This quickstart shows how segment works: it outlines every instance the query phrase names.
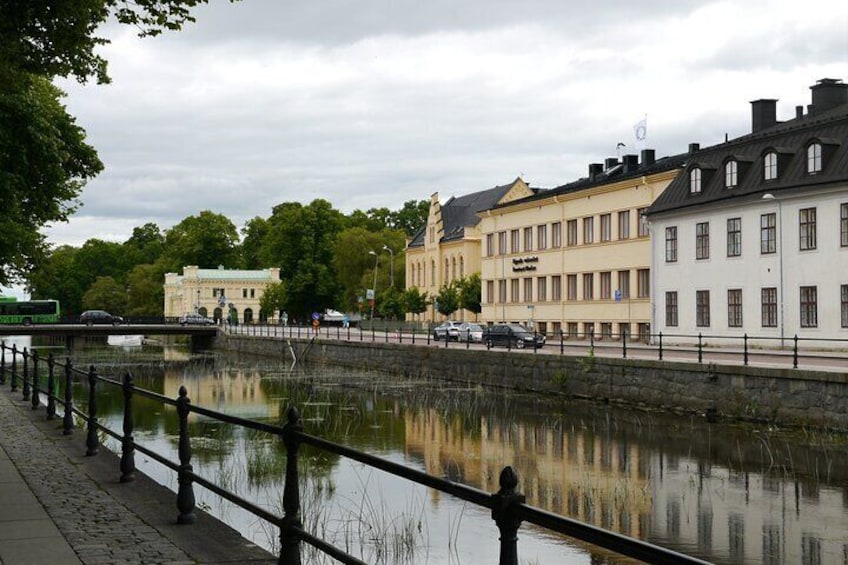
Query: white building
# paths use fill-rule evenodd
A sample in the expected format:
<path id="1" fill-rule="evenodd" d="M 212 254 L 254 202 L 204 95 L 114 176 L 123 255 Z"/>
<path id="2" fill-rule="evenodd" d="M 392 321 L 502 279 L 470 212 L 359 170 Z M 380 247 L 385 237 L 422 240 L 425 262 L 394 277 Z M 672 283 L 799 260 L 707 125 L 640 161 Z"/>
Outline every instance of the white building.
<path id="1" fill-rule="evenodd" d="M 812 87 L 812 103 L 805 114 L 799 105 L 794 118 L 780 123 L 776 118 L 776 100 L 752 101 L 752 134 L 695 152 L 680 175 L 647 211 L 651 229 L 653 285 L 653 327 L 673 341 L 693 341 L 669 334 L 696 336 L 703 333 L 707 342 L 719 345 L 732 336 L 737 345 L 745 334 L 753 338 L 752 345 L 791 346 L 796 334 L 804 346 L 848 347 L 848 86 L 839 80 L 823 79 Z"/>

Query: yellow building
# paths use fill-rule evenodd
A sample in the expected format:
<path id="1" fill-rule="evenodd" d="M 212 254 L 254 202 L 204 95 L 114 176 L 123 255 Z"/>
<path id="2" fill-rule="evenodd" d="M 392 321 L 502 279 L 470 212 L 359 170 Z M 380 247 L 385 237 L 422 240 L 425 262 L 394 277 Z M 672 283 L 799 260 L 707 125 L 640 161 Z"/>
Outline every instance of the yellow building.
<path id="1" fill-rule="evenodd" d="M 232 319 L 242 323 L 251 323 L 260 318 L 260 309 L 259 302 L 268 284 L 280 281 L 280 268 L 274 268 L 259 270 L 234 270 L 221 267 L 214 269 L 202 269 L 196 266 L 185 266 L 182 275 L 171 273 L 165 274 L 164 295 L 164 317 L 179 317 L 186 313 L 198 312 L 203 315 L 211 317 L 217 321 L 223 319 Z"/>
<path id="2" fill-rule="evenodd" d="M 530 196 L 535 193 L 522 179 L 518 178 L 512 183 L 459 197 L 451 197 L 445 204 L 440 204 L 438 192 L 432 195 L 427 223 L 415 236 L 408 241 L 405 255 L 406 277 L 406 288 L 416 287 L 432 299 L 438 294 L 440 287 L 455 280 L 480 272 L 481 262 L 481 239 L 479 211 Z M 431 304 L 422 319 L 432 322 L 439 322 L 443 318 Z M 459 311 L 454 314 L 454 319 L 473 320 L 475 315 L 466 311 Z"/>
<path id="3" fill-rule="evenodd" d="M 643 150 L 641 164 L 637 155 L 607 159 L 606 163 L 589 165 L 589 177 L 512 202 L 502 202 L 480 213 L 479 233 L 482 237 L 482 322 L 506 321 L 522 323 L 549 335 L 585 336 L 592 332 L 597 339 L 617 337 L 625 331 L 631 336 L 634 329 L 643 337 L 650 331 L 651 309 L 651 252 L 648 227 L 641 215 L 678 174 L 687 154 L 655 160 L 653 150 Z"/>

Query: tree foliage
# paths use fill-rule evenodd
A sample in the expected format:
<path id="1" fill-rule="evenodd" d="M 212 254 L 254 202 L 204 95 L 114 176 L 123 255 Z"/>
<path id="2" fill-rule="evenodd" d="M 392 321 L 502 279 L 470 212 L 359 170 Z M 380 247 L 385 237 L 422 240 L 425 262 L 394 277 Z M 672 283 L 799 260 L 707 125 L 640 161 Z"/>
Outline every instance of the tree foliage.
<path id="1" fill-rule="evenodd" d="M 428 296 L 426 292 L 422 292 L 418 287 L 410 287 L 403 292 L 403 301 L 406 312 L 417 316 L 418 315 L 426 311 L 429 304 Z"/>
<path id="2" fill-rule="evenodd" d="M 166 232 L 164 257 L 169 271 L 178 272 L 186 265 L 195 265 L 201 268 L 214 268 L 219 265 L 230 266 L 238 265 L 238 232 L 234 224 L 226 216 L 208 211 L 201 211 L 198 216 L 189 216 Z"/>
<path id="3" fill-rule="evenodd" d="M 124 314 L 126 310 L 127 300 L 127 296 L 125 288 L 119 284 L 111 277 L 106 276 L 104 277 L 97 277 L 95 281 L 84 294 L 82 301 L 82 305 L 84 309 L 98 309 L 105 310 L 113 314 Z"/>
<path id="4" fill-rule="evenodd" d="M 475 273 L 467 277 L 464 277 L 458 281 L 459 299 L 459 304 L 460 308 L 467 310 L 475 314 L 475 318 L 482 310 L 482 306 L 481 302 L 482 296 L 481 279 L 479 273 Z"/>
<path id="5" fill-rule="evenodd" d="M 456 280 L 441 286 L 435 300 L 437 311 L 445 316 L 449 317 L 460 308 L 459 291 L 459 286 Z"/>
<path id="6" fill-rule="evenodd" d="M 281 281 L 268 284 L 260 298 L 260 311 L 270 318 L 274 316 L 275 312 L 281 313 L 285 311 L 288 300 L 288 296 L 285 283 Z"/>

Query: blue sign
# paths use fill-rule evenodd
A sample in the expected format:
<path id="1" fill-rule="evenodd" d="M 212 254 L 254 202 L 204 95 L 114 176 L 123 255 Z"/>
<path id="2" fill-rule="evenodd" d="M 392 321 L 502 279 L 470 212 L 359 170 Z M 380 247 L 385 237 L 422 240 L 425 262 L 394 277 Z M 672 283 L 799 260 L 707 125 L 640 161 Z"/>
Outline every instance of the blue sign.
<path id="1" fill-rule="evenodd" d="M 320 318 L 320 314 L 317 312 L 313 312 L 312 315 L 312 319 L 315 320 L 319 320 Z"/>
<path id="2" fill-rule="evenodd" d="M 615 292 L 614 297 L 615 301 L 621 301 L 622 296 L 621 295 L 621 290 L 617 289 Z"/>

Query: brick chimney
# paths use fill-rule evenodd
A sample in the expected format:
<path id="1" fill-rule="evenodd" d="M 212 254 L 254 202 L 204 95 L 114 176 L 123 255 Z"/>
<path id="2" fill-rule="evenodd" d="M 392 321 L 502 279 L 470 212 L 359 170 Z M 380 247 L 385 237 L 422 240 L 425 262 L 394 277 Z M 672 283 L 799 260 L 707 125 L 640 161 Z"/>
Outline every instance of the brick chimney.
<path id="1" fill-rule="evenodd" d="M 848 85 L 844 84 L 840 79 L 835 79 L 823 78 L 810 88 L 812 92 L 812 103 L 809 108 L 810 113 L 817 113 L 831 109 L 844 104 L 848 104 Z"/>
<path id="2" fill-rule="evenodd" d="M 777 124 L 776 113 L 776 99 L 760 99 L 751 102 L 752 108 L 752 134 Z"/>

